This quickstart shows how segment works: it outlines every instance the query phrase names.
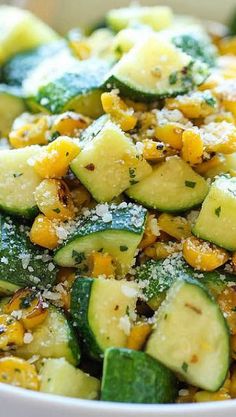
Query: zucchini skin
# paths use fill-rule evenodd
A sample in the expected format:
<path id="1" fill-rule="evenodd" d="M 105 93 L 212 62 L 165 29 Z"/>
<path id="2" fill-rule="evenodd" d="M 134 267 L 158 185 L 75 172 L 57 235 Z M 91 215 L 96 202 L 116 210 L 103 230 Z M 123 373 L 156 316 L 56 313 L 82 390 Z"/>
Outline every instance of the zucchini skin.
<path id="1" fill-rule="evenodd" d="M 51 271 L 47 268 L 52 261 L 43 262 L 42 256 L 47 253 L 41 248 L 33 245 L 26 234 L 28 228 L 23 226 L 16 221 L 0 214 L 0 259 L 1 257 L 0 268 L 0 275 L 1 281 L 5 281 L 16 285 L 20 287 L 36 286 L 39 288 L 44 288 L 48 285 L 53 285 L 56 279 L 57 267 L 53 264 L 54 268 Z M 28 265 L 24 265 L 24 256 L 22 259 L 22 255 L 28 256 L 29 261 Z M 38 278 L 39 282 L 34 281 L 34 278 L 30 279 L 31 276 Z M 28 267 L 34 268 L 32 272 L 28 271 Z M 5 264 L 2 260 L 4 258 Z"/>
<path id="2" fill-rule="evenodd" d="M 101 393 L 101 400 L 105 401 L 109 401 L 133 403 L 147 403 L 151 404 L 160 403 L 173 403 L 177 396 L 177 380 L 174 374 L 162 364 L 143 352 L 126 349 L 121 349 L 111 348 L 106 350 L 103 371 L 103 375 Z"/>
<path id="3" fill-rule="evenodd" d="M 5 205 L 0 205 L 0 210 L 1 210 L 7 214 L 8 214 L 17 218 L 19 217 L 27 220 L 30 220 L 35 218 L 39 212 L 39 210 L 37 206 L 32 207 L 26 210 L 11 209 L 4 206 Z"/>
<path id="4" fill-rule="evenodd" d="M 85 277 L 81 277 L 76 279 L 73 285 L 71 293 L 71 313 L 74 321 L 78 329 L 80 335 L 84 343 L 85 347 L 85 351 L 89 352 L 89 355 L 93 358 L 97 360 L 101 360 L 103 353 L 102 351 L 96 342 L 96 338 L 90 327 L 88 319 L 88 315 L 90 298 L 92 287 L 94 280 L 91 278 Z"/>

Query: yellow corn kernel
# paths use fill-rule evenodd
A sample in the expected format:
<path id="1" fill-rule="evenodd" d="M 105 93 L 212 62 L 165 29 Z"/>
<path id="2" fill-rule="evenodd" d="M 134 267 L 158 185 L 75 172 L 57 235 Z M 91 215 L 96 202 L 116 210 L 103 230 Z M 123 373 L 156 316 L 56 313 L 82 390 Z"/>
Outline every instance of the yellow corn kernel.
<path id="1" fill-rule="evenodd" d="M 146 139 L 142 142 L 143 144 L 143 155 L 144 159 L 149 160 L 154 162 L 158 162 L 164 159 L 167 154 L 167 147 L 161 142 L 154 141 L 150 139 Z"/>
<path id="2" fill-rule="evenodd" d="M 157 222 L 157 220 L 155 217 L 155 215 L 149 215 L 147 220 L 143 237 L 139 245 L 139 249 L 143 249 L 153 244 L 157 240 L 157 236 L 159 236 L 159 230 Z"/>
<path id="3" fill-rule="evenodd" d="M 148 109 L 148 105 L 146 103 L 138 102 L 133 101 L 129 99 L 125 99 L 125 102 L 129 108 L 133 108 L 135 112 L 146 112 Z"/>
<path id="4" fill-rule="evenodd" d="M 101 95 L 101 99 L 104 112 L 110 114 L 113 119 L 119 124 L 122 130 L 127 131 L 132 130 L 135 126 L 137 122 L 137 118 L 133 114 L 134 112 L 132 108 L 129 108 L 123 100 L 121 100 L 119 96 L 111 92 L 112 93 L 104 93 Z"/>
<path id="5" fill-rule="evenodd" d="M 184 129 L 182 128 L 177 124 L 173 123 L 168 123 L 170 124 L 160 125 L 155 128 L 155 137 L 159 140 L 165 143 L 170 145 L 173 148 L 177 150 L 181 150 L 182 146 L 182 136 Z"/>
<path id="6" fill-rule="evenodd" d="M 91 48 L 89 44 L 84 40 L 71 40 L 70 43 L 71 48 L 72 48 L 77 56 L 80 60 L 84 60 L 88 59 L 91 55 Z"/>
<path id="7" fill-rule="evenodd" d="M 137 350 L 141 350 L 145 343 L 147 339 L 147 338 L 151 332 L 152 328 L 150 324 L 146 323 L 139 323 L 132 328 L 127 341 L 127 348 L 130 349 Z"/>
<path id="8" fill-rule="evenodd" d="M 230 382 L 230 388 L 229 390 L 231 398 L 235 399 L 236 397 L 236 366 L 235 364 L 232 368 Z"/>
<path id="9" fill-rule="evenodd" d="M 75 206 L 75 207 L 79 208 L 84 207 L 88 207 L 88 206 L 91 201 L 91 196 L 87 189 L 81 184 L 80 186 L 71 191 L 71 193 L 72 199 Z"/>
<path id="10" fill-rule="evenodd" d="M 46 145 L 48 142 L 46 134 L 48 130 L 48 123 L 46 118 L 42 117 L 35 123 L 30 123 L 23 126 L 16 130 L 13 130 L 9 135 L 9 139 L 10 143 L 13 148 L 20 148 L 32 145 Z"/>
<path id="11" fill-rule="evenodd" d="M 3 310 L 5 314 L 10 314 L 14 311 L 21 311 L 21 316 L 19 320 L 23 325 L 26 329 L 31 329 L 42 323 L 46 318 L 48 314 L 48 310 L 43 306 L 43 300 L 41 294 L 36 293 L 29 289 L 19 289 L 4 307 Z"/>
<path id="12" fill-rule="evenodd" d="M 73 218 L 75 214 L 74 204 L 69 189 L 67 185 L 63 180 L 51 179 L 44 179 L 35 190 L 35 200 L 40 210 L 47 218 L 52 220 L 54 219 L 63 221 L 69 219 Z"/>
<path id="13" fill-rule="evenodd" d="M 39 378 L 37 374 L 35 366 L 24 360 L 20 358 L 12 357 L 4 357 L 0 359 L 0 382 L 12 385 L 18 387 L 36 391 L 40 390 L 39 389 Z"/>
<path id="14" fill-rule="evenodd" d="M 56 132 L 61 136 L 75 136 L 78 130 L 84 129 L 89 125 L 90 121 L 89 119 L 79 114 L 72 112 L 68 111 L 56 117 L 54 121 L 51 129 L 52 135 Z"/>
<path id="15" fill-rule="evenodd" d="M 219 296 L 218 296 L 217 300 L 220 307 L 223 312 L 229 327 L 232 335 L 236 335 L 236 292 L 234 288 L 235 287 L 227 287 L 224 291 L 223 290 Z M 231 341 L 234 342 L 234 339 Z"/>
<path id="16" fill-rule="evenodd" d="M 0 349 L 4 350 L 10 347 L 17 346 L 22 346 L 24 342 L 23 340 L 24 336 L 24 328 L 22 324 L 10 315 L 6 314 L 1 314 L 0 317 Z"/>
<path id="17" fill-rule="evenodd" d="M 227 251 L 214 245 L 196 238 L 197 237 L 191 236 L 184 241 L 183 248 L 183 255 L 187 263 L 194 268 L 199 270 L 206 271 L 211 271 L 219 267 L 225 263 L 229 259 L 229 255 Z"/>
<path id="18" fill-rule="evenodd" d="M 166 242 L 156 242 L 155 244 L 144 249 L 144 251 L 145 255 L 155 260 L 164 259 L 171 255 L 171 254 L 176 253 L 181 251 L 181 248 L 179 244 L 174 242 L 164 243 Z"/>
<path id="19" fill-rule="evenodd" d="M 201 127 L 202 134 L 202 138 L 204 143 L 205 150 L 208 152 L 213 152 L 225 154 L 230 154 L 236 152 L 236 129 L 235 125 L 231 123 L 223 122 L 217 123 L 213 122 L 207 125 Z"/>
<path id="20" fill-rule="evenodd" d="M 231 112 L 231 115 L 232 113 L 235 119 L 236 115 L 236 101 L 234 100 L 228 100 L 224 99 L 223 101 L 222 99 L 222 105 L 225 109 L 226 110 L 230 112 Z M 232 122 L 235 123 L 235 121 Z"/>
<path id="21" fill-rule="evenodd" d="M 210 160 L 203 162 L 202 163 L 197 165 L 195 169 L 200 175 L 204 175 L 205 174 L 210 170 L 216 168 L 216 167 L 221 165 L 222 161 L 222 157 L 218 155 L 214 155 Z"/>
<path id="22" fill-rule="evenodd" d="M 180 96 L 175 98 L 171 98 L 166 100 L 166 107 L 171 110 L 175 110 L 176 109 L 182 112 L 185 117 L 191 119 L 205 118 L 214 112 L 216 107 L 214 99 L 210 94 L 209 98 L 209 102 L 206 98 L 203 93 L 198 92 L 191 95 Z M 212 105 L 210 99 L 212 99 Z"/>
<path id="23" fill-rule="evenodd" d="M 188 162 L 193 165 L 198 164 L 202 162 L 202 158 L 204 151 L 204 146 L 203 141 L 199 133 L 196 132 L 192 130 L 186 130 L 185 132 L 184 130 L 182 137 L 183 145 L 181 153 L 182 158 L 187 162 Z"/>
<path id="24" fill-rule="evenodd" d="M 236 55 L 236 38 L 235 36 L 233 37 L 226 37 L 220 40 L 218 44 L 218 46 L 219 50 L 222 55 Z"/>
<path id="25" fill-rule="evenodd" d="M 58 245 L 58 238 L 55 227 L 52 221 L 45 216 L 43 215 L 38 215 L 35 219 L 30 231 L 30 235 L 29 235 L 31 242 L 38 245 L 48 249 L 53 249 L 57 247 Z"/>
<path id="26" fill-rule="evenodd" d="M 107 253 L 95 252 L 95 251 L 91 253 L 89 261 L 90 265 L 91 272 L 91 276 L 96 278 L 102 275 L 107 276 L 105 277 L 110 277 L 115 275 L 115 267 L 114 265 L 112 256 Z"/>
<path id="27" fill-rule="evenodd" d="M 76 141 L 66 136 L 62 136 L 57 139 L 45 147 L 40 154 L 34 161 L 34 168 L 37 173 L 43 178 L 56 178 L 61 177 L 65 175 L 69 167 L 70 163 L 79 153 L 80 149 Z"/>
<path id="28" fill-rule="evenodd" d="M 178 216 L 174 216 L 166 213 L 162 213 L 159 217 L 158 220 L 158 224 L 160 229 L 169 235 L 173 237 L 178 240 L 181 240 L 190 236 L 191 236 L 191 232 L 189 223 L 187 221 L 184 217 Z"/>
<path id="29" fill-rule="evenodd" d="M 199 402 L 204 402 L 219 401 L 223 401 L 231 399 L 230 392 L 230 390 L 231 382 L 229 378 L 227 378 L 223 386 L 216 392 L 202 391 L 198 391 L 194 396 L 194 401 Z"/>

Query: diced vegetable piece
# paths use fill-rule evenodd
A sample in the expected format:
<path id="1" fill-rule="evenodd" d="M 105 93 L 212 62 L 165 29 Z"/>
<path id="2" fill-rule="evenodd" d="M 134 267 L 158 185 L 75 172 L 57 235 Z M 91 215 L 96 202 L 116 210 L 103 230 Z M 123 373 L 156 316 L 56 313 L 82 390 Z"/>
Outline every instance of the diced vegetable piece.
<path id="1" fill-rule="evenodd" d="M 48 249 L 54 249 L 58 246 L 59 240 L 58 236 L 57 235 L 56 229 L 52 221 L 45 216 L 43 215 L 38 215 L 35 219 L 33 224 L 31 228 L 29 236 L 32 243 Z"/>
<path id="2" fill-rule="evenodd" d="M 115 31 L 119 31 L 133 24 L 141 24 L 151 26 L 151 28 L 157 31 L 162 30 L 170 26 L 172 22 L 173 16 L 172 10 L 168 7 L 164 6 L 142 7 L 134 5 L 136 6 L 125 8 L 113 9 L 108 12 L 106 19 L 108 25 Z"/>
<path id="3" fill-rule="evenodd" d="M 172 372 L 160 363 L 143 352 L 139 352 L 127 349 L 121 349 L 111 348 L 106 351 L 104 363 L 101 393 L 101 399 L 105 401 L 109 401 L 133 403 L 171 403 L 175 401 L 177 394 L 177 382 L 176 378 Z"/>
<path id="4" fill-rule="evenodd" d="M 102 358 L 105 350 L 110 347 L 125 347 L 127 343 L 127 338 L 130 332 L 132 316 L 134 315 L 138 292 L 138 286 L 134 283 L 123 280 L 119 280 L 98 278 L 94 279 L 81 277 L 75 281 L 72 288 L 71 307 L 71 311 L 73 319 L 77 326 L 85 344 L 87 353 L 92 357 L 99 360 Z"/>
<path id="5" fill-rule="evenodd" d="M 12 124 L 15 118 L 21 114 L 25 109 L 25 103 L 21 93 L 18 89 L 4 84 L 0 84 L 0 137 L 7 137 L 11 129 Z M 1 56 L 1 51 L 0 54 Z"/>
<path id="6" fill-rule="evenodd" d="M 73 397 L 93 400 L 98 398 L 100 386 L 100 381 L 96 378 L 90 376 L 79 369 L 75 368 L 63 358 L 57 359 L 47 359 L 44 361 L 39 373 L 40 377 L 40 391 L 46 393 L 65 396 L 69 397 Z"/>
<path id="7" fill-rule="evenodd" d="M 128 107 L 124 101 L 120 99 L 120 97 L 112 92 L 110 93 L 103 93 L 101 97 L 102 105 L 105 112 L 105 113 L 110 114 L 113 120 L 120 126 L 122 130 L 127 131 L 132 130 L 135 126 L 137 122 L 137 117 L 133 115 L 134 111 L 130 108 Z"/>
<path id="8" fill-rule="evenodd" d="M 130 334 L 127 341 L 127 347 L 128 349 L 137 350 L 142 350 L 143 347 L 147 339 L 150 334 L 152 329 L 151 325 L 145 322 L 140 322 L 132 327 Z"/>
<path id="9" fill-rule="evenodd" d="M 36 371 L 35 366 L 22 359 L 14 357 L 2 357 L 0 360 L 0 382 L 12 385 L 18 387 L 36 391 L 40 390 L 39 389 L 39 378 Z"/>
<path id="10" fill-rule="evenodd" d="M 195 172 L 192 169 L 187 163 L 177 156 L 173 156 L 168 158 L 166 161 L 159 164 L 154 168 L 152 173 L 137 184 L 130 187 L 126 192 L 129 197 L 146 206 L 166 212 L 175 212 L 184 211 L 200 204 L 204 199 L 208 191 L 208 186 L 205 180 Z"/>
<path id="11" fill-rule="evenodd" d="M 5 61 L 11 56 L 18 52 L 23 51 L 54 40 L 59 36 L 49 27 L 35 16 L 28 11 L 21 9 L 4 5 L 1 5 L 0 12 L 0 20 L 1 32 L 0 41 L 1 45 L 0 54 L 0 62 L 2 63 Z"/>
<path id="12" fill-rule="evenodd" d="M 209 193 L 204 202 L 199 215 L 193 228 L 193 232 L 196 236 L 214 243 L 219 246 L 232 251 L 236 251 L 236 178 L 232 178 L 225 176 L 220 176 L 213 184 L 210 189 Z"/>
<path id="13" fill-rule="evenodd" d="M 52 285 L 56 278 L 56 274 L 57 270 L 49 253 L 35 246 L 31 243 L 27 234 L 29 231 L 29 227 L 21 225 L 15 221 L 7 217 L 1 216 L 0 219 L 0 286 L 3 291 L 5 287 L 6 290 L 11 289 L 12 284 L 14 285 L 13 290 L 22 287 L 35 287 L 44 288 L 48 285 Z"/>
<path id="14" fill-rule="evenodd" d="M 38 211 L 33 194 L 41 179 L 34 170 L 30 163 L 31 158 L 35 157 L 40 151 L 40 147 L 33 146 L 17 150 L 1 150 L 0 155 L 0 206 L 2 210 L 10 213 L 28 218 L 29 217 L 33 217 Z"/>
<path id="15" fill-rule="evenodd" d="M 143 235 L 147 213 L 145 209 L 140 206 L 123 203 L 119 205 L 104 205 L 106 204 L 97 205 L 86 217 L 86 213 L 73 222 L 66 241 L 56 251 L 54 259 L 57 264 L 61 266 L 77 267 L 82 274 L 88 271 L 88 258 L 93 251 L 99 251 L 110 254 L 113 258 L 116 268 L 117 275 L 125 275 L 132 264 L 135 253 Z"/>
<path id="16" fill-rule="evenodd" d="M 170 214 L 166 213 L 164 213 L 159 216 L 158 221 L 158 225 L 161 231 L 163 231 L 169 235 L 180 241 L 185 238 L 189 237 L 191 235 L 190 226 L 186 218 L 179 216 L 174 216 Z"/>
<path id="17" fill-rule="evenodd" d="M 141 180 L 153 171 L 150 166 L 138 153 L 135 146 L 132 142 L 118 126 L 111 121 L 107 121 L 95 136 L 90 136 L 87 140 L 82 142 L 83 149 L 78 156 L 71 164 L 71 168 L 74 173 L 89 191 L 97 201 L 109 202 L 115 197 L 120 195 L 126 189 L 131 185 Z M 100 126 L 100 120 L 95 122 L 94 128 L 96 133 L 96 125 Z M 88 136 L 93 126 L 89 127 Z"/>
<path id="18" fill-rule="evenodd" d="M 24 342 L 24 333 L 25 331 L 23 325 L 13 317 L 11 315 L 5 314 L 0 314 L 0 326 L 1 330 L 0 339 L 0 348 L 1 350 L 5 350 L 13 347 L 22 346 Z"/>
<path id="19" fill-rule="evenodd" d="M 136 45 L 125 55 L 121 59 L 111 70 L 104 85 L 106 89 L 118 88 L 122 95 L 141 101 L 154 101 L 161 98 L 170 97 L 185 93 L 193 89 L 194 86 L 202 83 L 208 74 L 208 70 L 207 65 L 198 61 L 193 62 L 191 57 L 177 48 L 170 42 L 157 35 L 144 36 L 144 39 Z"/>
<path id="20" fill-rule="evenodd" d="M 204 153 L 204 145 L 203 141 L 201 137 L 198 133 L 191 129 L 188 129 L 183 132 L 182 138 L 183 146 L 182 145 L 181 155 L 184 161 L 188 162 L 192 165 L 198 164 L 202 162 L 202 158 Z"/>
<path id="21" fill-rule="evenodd" d="M 72 327 L 69 323 L 62 311 L 53 306 L 50 306 L 47 317 L 44 322 L 40 324 L 34 329 L 32 329 L 32 341 L 17 349 L 16 352 L 17 355 L 26 359 L 30 359 L 34 355 L 38 355 L 42 358 L 64 358 L 71 364 L 76 366 L 80 359 L 80 351 L 77 337 Z"/>
<path id="22" fill-rule="evenodd" d="M 229 331 L 223 315 L 216 301 L 211 297 L 207 291 L 198 281 L 190 279 L 185 276 L 175 282 L 169 291 L 166 300 L 158 312 L 156 318 L 156 323 L 155 328 L 146 346 L 146 352 L 167 366 L 167 367 L 181 375 L 182 378 L 192 385 L 211 391 L 217 391 L 223 384 L 228 372 L 229 364 Z"/>

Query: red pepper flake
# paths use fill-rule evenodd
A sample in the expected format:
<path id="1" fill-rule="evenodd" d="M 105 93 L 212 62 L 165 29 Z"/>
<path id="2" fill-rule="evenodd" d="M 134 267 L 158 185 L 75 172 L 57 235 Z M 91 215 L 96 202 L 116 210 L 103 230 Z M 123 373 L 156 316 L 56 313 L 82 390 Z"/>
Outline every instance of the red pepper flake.
<path id="1" fill-rule="evenodd" d="M 86 164 L 85 168 L 90 171 L 94 171 L 95 169 L 95 167 L 93 163 L 91 163 L 87 165 Z"/>

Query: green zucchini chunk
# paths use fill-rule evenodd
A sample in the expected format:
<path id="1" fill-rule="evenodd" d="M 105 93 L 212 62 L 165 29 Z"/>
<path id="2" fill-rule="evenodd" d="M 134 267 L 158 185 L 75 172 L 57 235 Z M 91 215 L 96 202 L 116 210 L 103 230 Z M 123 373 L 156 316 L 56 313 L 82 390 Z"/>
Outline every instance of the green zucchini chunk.
<path id="1" fill-rule="evenodd" d="M 0 40 L 0 64 L 4 63 L 9 57 L 17 53 L 57 39 L 58 35 L 48 26 L 30 12 L 22 9 L 4 5 L 0 5 L 0 25 L 1 29 Z"/>
<path id="2" fill-rule="evenodd" d="M 138 292 L 138 288 L 135 283 L 121 280 L 97 278 L 95 279 L 82 277 L 75 280 L 72 288 L 71 299 L 71 312 L 74 322 L 76 323 L 87 352 L 92 358 L 99 360 L 103 359 L 104 351 L 110 347 L 125 347 L 131 324 L 131 317 L 134 316 Z"/>
<path id="3" fill-rule="evenodd" d="M 15 287 L 34 287 L 43 288 L 54 283 L 56 278 L 57 269 L 53 262 L 52 258 L 49 254 L 48 251 L 32 244 L 27 235 L 30 229 L 26 226 L 21 225 L 14 220 L 2 215 L 0 217 L 0 284 L 1 290 L 10 290 L 14 291 Z"/>
<path id="4" fill-rule="evenodd" d="M 145 7 L 133 6 L 135 7 L 121 8 L 111 10 L 107 13 L 106 20 L 107 25 L 113 30 L 117 32 L 131 25 L 139 24 L 148 25 L 153 29 L 157 31 L 162 30 L 168 27 L 172 24 L 173 19 L 173 15 L 172 11 L 169 7 L 163 6 Z"/>
<path id="5" fill-rule="evenodd" d="M 166 212 L 178 212 L 190 209 L 202 203 L 208 192 L 208 186 L 206 181 L 190 167 L 187 163 L 177 156 L 167 158 L 169 159 L 155 166 L 152 173 L 137 184 L 130 187 L 126 192 L 129 197 L 145 206 Z"/>
<path id="6" fill-rule="evenodd" d="M 200 85 L 206 78 L 208 74 L 208 66 L 204 63 L 200 61 L 193 61 L 192 57 L 186 54 L 176 47 L 171 42 L 155 34 L 144 36 L 143 40 L 139 42 L 126 54 L 119 61 L 111 70 L 104 84 L 104 89 L 110 90 L 117 87 L 122 95 L 138 101 L 154 101 L 168 97 L 172 97 L 189 92 L 197 85 Z"/>
<path id="7" fill-rule="evenodd" d="M 37 214 L 38 210 L 34 197 L 34 191 L 41 181 L 41 177 L 37 174 L 30 163 L 31 158 L 37 155 L 40 150 L 40 146 L 31 146 L 20 149 L 8 150 L 2 150 L 0 153 L 0 209 L 8 213 L 26 218 L 32 218 Z"/>
<path id="8" fill-rule="evenodd" d="M 59 75 L 45 83 L 42 79 L 42 85 L 39 87 L 35 97 L 29 97 L 28 104 L 36 109 L 54 114 L 62 113 L 69 110 L 80 113 L 95 118 L 99 117 L 103 113 L 100 96 L 101 96 L 101 88 L 104 79 L 110 67 L 110 65 L 107 61 L 94 58 L 88 60 L 72 62 L 72 67 L 67 69 Z"/>
<path id="9" fill-rule="evenodd" d="M 0 137 L 7 137 L 11 129 L 13 122 L 15 118 L 25 111 L 26 107 L 24 99 L 22 96 L 22 92 L 18 89 L 4 84 L 0 84 Z"/>
<path id="10" fill-rule="evenodd" d="M 31 342 L 16 349 L 16 355 L 29 360 L 33 355 L 37 355 L 41 358 L 63 358 L 76 367 L 80 360 L 80 350 L 78 340 L 73 328 L 65 316 L 63 312 L 54 306 L 50 306 L 48 315 L 42 324 L 40 324 L 32 330 L 32 334 L 33 338 Z"/>
<path id="11" fill-rule="evenodd" d="M 41 64 L 45 59 L 52 58 L 59 53 L 62 49 L 66 48 L 66 41 L 62 40 L 57 41 L 51 42 L 45 45 L 41 45 L 35 48 L 26 51 L 20 52 L 16 54 L 7 61 L 2 68 L 2 78 L 3 82 L 9 85 L 21 87 L 24 81 L 37 66 Z"/>
<path id="12" fill-rule="evenodd" d="M 100 386 L 100 382 L 98 379 L 91 376 L 85 373 L 81 370 L 76 368 L 69 363 L 63 358 L 57 359 L 46 359 L 43 363 L 39 373 L 40 377 L 40 391 L 46 393 L 71 397 L 94 400 L 98 398 L 99 394 Z"/>
<path id="13" fill-rule="evenodd" d="M 57 249 L 53 260 L 60 266 L 77 267 L 81 273 L 87 272 L 87 259 L 93 250 L 111 254 L 114 259 L 117 274 L 124 275 L 128 272 L 134 259 L 135 253 L 143 235 L 146 220 L 147 210 L 140 206 L 135 205 L 131 203 L 122 203 L 119 205 L 111 204 L 113 205 L 102 204 L 98 205 L 88 213 L 87 212 L 76 220 L 72 222 L 71 229 L 68 233 L 67 240 Z"/>
<path id="14" fill-rule="evenodd" d="M 173 371 L 177 373 L 186 381 L 190 384 L 209 391 L 217 391 L 223 384 L 227 375 L 229 367 L 229 356 L 230 352 L 229 341 L 229 330 L 223 315 L 216 301 L 199 281 L 184 276 L 183 279 L 178 279 L 172 286 L 168 292 L 167 297 L 158 311 L 156 317 L 155 327 L 146 345 L 146 352 L 161 362 Z"/>
<path id="15" fill-rule="evenodd" d="M 199 215 L 193 228 L 193 232 L 196 236 L 213 243 L 228 250 L 232 251 L 236 251 L 236 179 L 225 176 L 221 176 L 213 183 L 207 196 L 203 204 Z"/>
<path id="16" fill-rule="evenodd" d="M 103 115 L 101 118 L 94 122 L 94 128 L 93 125 L 88 128 L 88 133 L 84 132 L 88 139 L 82 141 L 83 148 L 79 155 L 71 162 L 71 168 L 74 173 L 90 192 L 97 201 L 102 202 L 108 202 L 119 195 L 132 184 L 137 183 L 152 172 L 152 168 L 141 156 L 137 154 L 137 149 L 133 143 L 117 125 L 109 120 L 103 125 L 105 119 Z M 89 132 L 91 135 L 89 138 Z"/>
<path id="17" fill-rule="evenodd" d="M 111 348 L 106 350 L 104 361 L 102 382 L 101 395 L 101 399 L 105 401 L 109 401 L 131 403 L 147 403 L 151 404 L 160 403 L 173 403 L 177 396 L 177 380 L 174 374 L 162 364 L 145 353 L 128 349 L 123 349 Z"/>

